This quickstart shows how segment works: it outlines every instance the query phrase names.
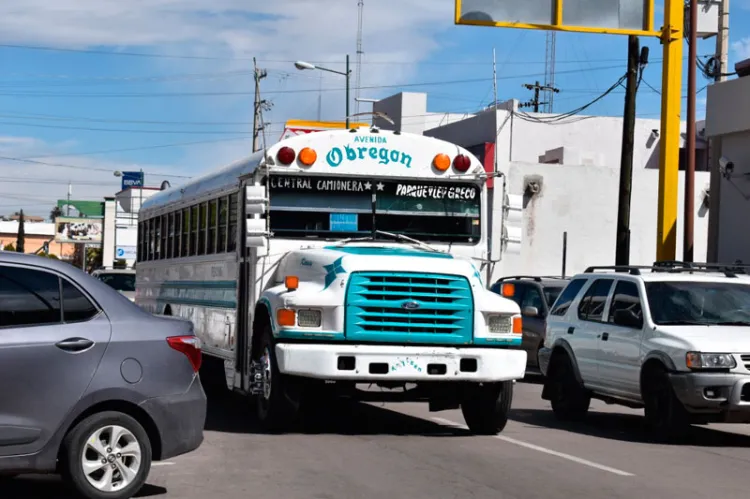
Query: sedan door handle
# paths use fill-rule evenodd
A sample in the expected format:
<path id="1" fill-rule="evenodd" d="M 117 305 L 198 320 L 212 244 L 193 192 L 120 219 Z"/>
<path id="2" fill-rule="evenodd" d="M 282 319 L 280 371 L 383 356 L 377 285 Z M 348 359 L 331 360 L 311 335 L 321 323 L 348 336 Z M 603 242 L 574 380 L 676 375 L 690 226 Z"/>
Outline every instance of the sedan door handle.
<path id="1" fill-rule="evenodd" d="M 94 345 L 93 341 L 83 338 L 69 338 L 56 343 L 57 347 L 65 351 L 72 352 L 80 352 L 88 349 Z"/>
<path id="2" fill-rule="evenodd" d="M 602 333 L 601 337 L 602 341 L 607 341 L 609 337 L 609 334 L 605 332 L 606 333 Z"/>

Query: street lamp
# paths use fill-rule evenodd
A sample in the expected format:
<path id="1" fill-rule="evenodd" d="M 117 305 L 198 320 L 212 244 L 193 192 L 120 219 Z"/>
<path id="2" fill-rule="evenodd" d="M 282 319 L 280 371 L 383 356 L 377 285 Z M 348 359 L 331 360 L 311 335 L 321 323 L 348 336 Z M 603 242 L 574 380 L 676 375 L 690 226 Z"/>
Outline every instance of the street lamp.
<path id="1" fill-rule="evenodd" d="M 294 62 L 294 66 L 299 70 L 319 70 L 346 76 L 346 105 L 345 109 L 346 117 L 346 128 L 349 129 L 350 123 L 350 79 L 351 75 L 349 59 L 349 54 L 346 57 L 346 72 L 342 72 L 318 66 L 309 62 L 301 61 Z"/>

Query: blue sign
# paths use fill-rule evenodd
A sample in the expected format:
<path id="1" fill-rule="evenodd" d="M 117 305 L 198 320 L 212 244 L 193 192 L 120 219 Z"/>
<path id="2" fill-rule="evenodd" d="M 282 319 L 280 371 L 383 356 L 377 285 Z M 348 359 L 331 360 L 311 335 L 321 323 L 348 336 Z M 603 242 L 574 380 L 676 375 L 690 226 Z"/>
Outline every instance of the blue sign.
<path id="1" fill-rule="evenodd" d="M 135 246 L 117 246 L 115 254 L 117 259 L 121 259 L 132 260 L 136 259 L 137 253 Z"/>
<path id="2" fill-rule="evenodd" d="M 139 171 L 137 172 L 122 172 L 122 177 L 121 190 L 134 187 L 143 187 L 144 183 L 144 174 Z"/>
<path id="3" fill-rule="evenodd" d="M 330 223 L 330 230 L 333 232 L 358 232 L 358 214 L 338 213 L 331 213 L 329 221 Z"/>

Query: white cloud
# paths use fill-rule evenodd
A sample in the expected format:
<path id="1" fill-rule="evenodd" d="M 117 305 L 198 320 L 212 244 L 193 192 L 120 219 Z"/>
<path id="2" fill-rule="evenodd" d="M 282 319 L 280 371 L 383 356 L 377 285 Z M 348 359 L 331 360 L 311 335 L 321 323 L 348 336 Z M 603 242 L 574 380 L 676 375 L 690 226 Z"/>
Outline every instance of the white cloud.
<path id="1" fill-rule="evenodd" d="M 345 54 L 349 53 L 354 72 L 357 24 L 357 2 L 353 0 L 155 0 L 25 0 L 21 2 L 0 1 L 0 43 L 78 49 L 98 49 L 224 58 L 213 60 L 156 58 L 150 59 L 111 56 L 114 62 L 122 61 L 121 70 L 126 73 L 130 62 L 148 63 L 160 74 L 215 72 L 251 69 L 253 56 L 270 72 L 262 84 L 264 96 L 275 104 L 265 118 L 275 123 L 269 126 L 268 139 L 272 144 L 279 138 L 284 121 L 290 118 L 315 119 L 318 93 L 270 93 L 276 90 L 318 89 L 321 75 L 325 89 L 344 89 L 343 78 L 333 74 L 294 70 L 290 61 L 301 59 L 319 62 L 333 69 L 342 70 Z M 366 0 L 364 22 L 364 61 L 387 61 L 401 64 L 364 64 L 361 77 L 362 86 L 392 85 L 415 79 L 418 63 L 442 47 L 441 32 L 453 26 L 453 4 L 449 1 L 419 0 Z M 49 167 L 0 160 L 0 176 L 25 175 L 46 178 L 97 181 L 103 185 L 74 187 L 74 197 L 112 195 L 119 182 L 109 173 Z M 252 120 L 252 94 L 233 97 L 184 99 L 184 104 L 208 121 Z M 181 170 L 195 172 L 225 163 L 249 153 L 248 142 L 229 143 L 191 147 Z M 30 137 L 0 137 L 0 156 L 18 157 L 70 153 L 75 142 L 49 144 Z M 247 78 L 172 84 L 174 91 L 252 91 L 252 80 Z M 129 166 L 102 160 L 106 156 L 86 157 L 65 156 L 60 158 L 46 157 L 42 161 L 120 170 Z M 327 91 L 323 95 L 323 119 L 344 119 L 344 91 Z M 68 183 L 35 185 L 28 193 L 29 199 L 48 196 L 51 201 L 66 195 Z M 142 106 L 145 119 L 170 119 L 150 113 L 147 100 L 132 99 L 133 105 Z M 377 97 L 390 94 L 389 88 L 382 91 L 362 90 L 362 97 Z M 2 184 L 0 191 L 25 190 L 27 184 Z M 0 202 L 0 213 L 8 211 L 7 200 Z M 81 148 L 98 148 L 79 139 Z M 149 92 L 148 87 L 142 87 L 126 91 Z M 79 110 L 76 115 L 102 114 Z M 170 171 L 164 165 L 153 170 Z M 364 105 L 360 111 L 369 111 L 369 105 Z M 45 215 L 49 208 L 36 211 Z M 60 90 L 76 92 L 76 88 Z"/>
<path id="2" fill-rule="evenodd" d="M 750 37 L 746 37 L 732 43 L 731 45 L 732 49 L 735 53 L 735 57 L 740 60 L 750 58 Z"/>
<path id="3" fill-rule="evenodd" d="M 114 176 L 112 172 L 133 169 L 132 165 L 83 156 L 66 156 L 55 157 L 54 153 L 61 154 L 68 150 L 68 143 L 48 143 L 33 137 L 0 137 L 0 215 L 12 213 L 21 209 L 32 215 L 47 216 L 57 200 L 67 198 L 69 182 L 72 186 L 72 199 L 83 200 L 100 200 L 107 196 L 112 196 L 120 187 L 120 179 Z M 145 172 L 174 174 L 185 175 L 176 168 L 162 165 L 139 165 L 136 169 L 143 168 Z M 43 154 L 45 159 L 20 161 L 8 158 L 23 159 Z M 168 178 L 173 185 L 179 184 L 182 180 L 178 178 Z M 166 177 L 158 177 L 153 182 L 157 183 Z M 78 168 L 69 168 L 62 165 L 72 165 Z"/>

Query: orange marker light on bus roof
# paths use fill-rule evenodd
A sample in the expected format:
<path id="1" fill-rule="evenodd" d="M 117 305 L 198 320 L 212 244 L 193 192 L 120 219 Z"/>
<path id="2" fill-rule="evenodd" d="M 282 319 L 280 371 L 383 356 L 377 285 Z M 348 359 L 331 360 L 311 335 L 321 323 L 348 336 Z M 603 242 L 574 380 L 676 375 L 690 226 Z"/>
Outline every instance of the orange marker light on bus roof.
<path id="1" fill-rule="evenodd" d="M 510 283 L 506 283 L 502 285 L 501 292 L 502 296 L 506 297 L 510 297 L 514 296 L 515 292 L 515 288 L 514 284 Z"/>
<path id="2" fill-rule="evenodd" d="M 442 172 L 447 170 L 451 166 L 451 161 L 449 157 L 445 154 L 440 154 L 436 155 L 433 161 L 433 166 L 438 170 Z"/>
<path id="3" fill-rule="evenodd" d="M 301 163 L 306 166 L 312 166 L 316 162 L 317 158 L 317 153 L 312 149 L 308 147 L 304 147 L 300 152 L 298 158 Z"/>

